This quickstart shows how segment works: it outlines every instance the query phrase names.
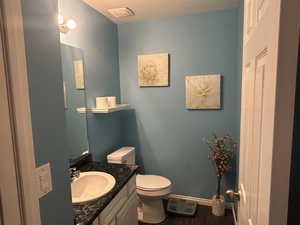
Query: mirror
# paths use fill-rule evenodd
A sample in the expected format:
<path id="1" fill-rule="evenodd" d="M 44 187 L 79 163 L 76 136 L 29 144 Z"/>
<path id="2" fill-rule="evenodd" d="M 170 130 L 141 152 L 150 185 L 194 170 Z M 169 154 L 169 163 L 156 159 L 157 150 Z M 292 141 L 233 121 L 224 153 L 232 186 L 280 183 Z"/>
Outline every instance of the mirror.
<path id="1" fill-rule="evenodd" d="M 84 152 L 89 150 L 89 147 L 87 135 L 87 126 L 86 113 L 80 109 L 85 108 L 85 80 L 84 73 L 85 75 L 84 66 L 84 55 L 82 50 L 65 44 L 61 44 L 61 55 L 62 67 L 63 79 L 64 97 L 64 101 L 66 124 L 67 145 L 68 145 L 69 158 L 75 158 L 79 156 Z"/>

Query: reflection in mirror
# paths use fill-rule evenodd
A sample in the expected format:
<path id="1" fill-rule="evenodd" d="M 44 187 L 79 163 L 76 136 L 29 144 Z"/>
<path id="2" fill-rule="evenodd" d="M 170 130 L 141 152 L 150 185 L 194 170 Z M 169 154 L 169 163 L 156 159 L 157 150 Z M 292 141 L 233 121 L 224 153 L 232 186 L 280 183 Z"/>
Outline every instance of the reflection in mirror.
<path id="1" fill-rule="evenodd" d="M 65 109 L 67 141 L 68 146 L 69 158 L 75 158 L 79 156 L 84 152 L 89 150 L 87 135 L 87 128 L 86 113 L 79 113 L 79 109 L 85 107 L 85 97 L 84 74 L 84 61 L 83 52 L 81 49 L 70 46 L 69 45 L 61 44 L 61 54 L 63 78 L 64 98 L 64 105 Z"/>

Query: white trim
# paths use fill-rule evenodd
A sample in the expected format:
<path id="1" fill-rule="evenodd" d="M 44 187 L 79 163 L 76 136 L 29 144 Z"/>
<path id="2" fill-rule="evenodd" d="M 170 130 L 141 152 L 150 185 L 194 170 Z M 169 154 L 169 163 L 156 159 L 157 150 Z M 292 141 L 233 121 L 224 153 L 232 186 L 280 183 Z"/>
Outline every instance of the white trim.
<path id="1" fill-rule="evenodd" d="M 33 176 L 36 167 L 35 160 L 33 141 L 29 95 L 25 49 L 23 26 L 23 20 L 20 0 L 3 0 L 1 5 L 4 27 L 5 46 L 8 71 L 6 75 L 8 79 L 8 85 L 11 113 L 10 117 L 12 118 L 14 135 L 14 139 L 13 139 L 16 149 L 16 160 L 15 162 L 19 181 L 21 185 L 20 202 L 24 216 L 24 220 L 21 224 L 28 225 L 41 225 L 39 202 L 35 176 Z"/>
<path id="2" fill-rule="evenodd" d="M 188 200 L 197 202 L 198 205 L 208 206 L 212 206 L 212 200 L 210 199 L 208 199 L 196 197 L 181 195 L 174 194 L 170 194 L 165 198 L 168 199 L 177 199 Z M 231 203 L 226 203 L 226 208 L 230 208 L 231 210 L 232 206 L 231 208 Z"/>
<path id="3" fill-rule="evenodd" d="M 237 214 L 235 210 L 234 205 L 236 203 L 231 203 L 231 207 L 230 205 L 232 213 L 234 221 L 234 225 L 238 225 L 237 216 Z"/>
<path id="4" fill-rule="evenodd" d="M 210 199 L 201 198 L 189 196 L 173 194 L 171 194 L 167 196 L 167 199 L 177 199 L 188 200 L 197 202 L 198 205 L 211 206 L 212 206 L 212 200 Z"/>
<path id="5" fill-rule="evenodd" d="M 2 26 L 0 23 L 0 92 L 0 138 L 1 153 L 0 170 L 0 213 L 3 220 L 0 224 L 21 224 L 23 216 L 22 209 L 20 206 L 20 183 L 17 178 L 17 170 L 15 164 L 15 146 L 13 140 L 13 129 L 12 122 L 10 116 L 10 104 L 8 95 L 7 78 L 6 74 L 7 70 L 3 42 L 3 37 Z"/>

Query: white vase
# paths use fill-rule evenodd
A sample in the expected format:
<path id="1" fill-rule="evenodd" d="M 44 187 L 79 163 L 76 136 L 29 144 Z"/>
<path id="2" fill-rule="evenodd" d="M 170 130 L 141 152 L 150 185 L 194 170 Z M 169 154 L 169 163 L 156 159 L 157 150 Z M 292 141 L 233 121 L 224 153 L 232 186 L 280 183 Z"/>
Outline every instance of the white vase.
<path id="1" fill-rule="evenodd" d="M 220 195 L 220 198 L 218 199 L 217 200 L 216 195 L 214 195 L 212 199 L 212 214 L 216 216 L 224 216 L 225 214 L 225 200 L 224 196 Z"/>

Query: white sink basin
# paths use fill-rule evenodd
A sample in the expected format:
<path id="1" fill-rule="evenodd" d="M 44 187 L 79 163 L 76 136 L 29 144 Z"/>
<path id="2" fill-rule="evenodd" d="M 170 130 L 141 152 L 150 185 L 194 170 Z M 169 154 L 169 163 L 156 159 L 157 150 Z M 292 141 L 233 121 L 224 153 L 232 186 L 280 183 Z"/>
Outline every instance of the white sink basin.
<path id="1" fill-rule="evenodd" d="M 84 173 L 80 173 L 80 177 L 75 179 L 71 184 L 72 198 L 72 202 L 73 204 L 77 204 L 86 202 L 94 200 L 103 196 L 109 192 L 114 187 L 116 182 L 114 177 L 111 175 L 107 173 L 101 172 L 82 172 Z"/>

